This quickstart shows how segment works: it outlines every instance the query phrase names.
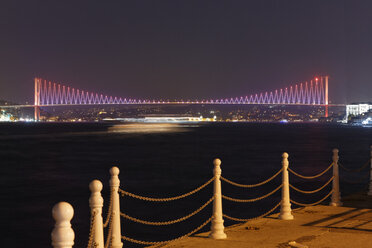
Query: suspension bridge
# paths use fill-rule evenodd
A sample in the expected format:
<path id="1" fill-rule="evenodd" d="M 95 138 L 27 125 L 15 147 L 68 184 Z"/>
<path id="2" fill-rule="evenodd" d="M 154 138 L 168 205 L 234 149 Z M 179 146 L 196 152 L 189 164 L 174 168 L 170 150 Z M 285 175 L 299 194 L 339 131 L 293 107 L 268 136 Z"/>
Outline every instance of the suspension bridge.
<path id="1" fill-rule="evenodd" d="M 325 116 L 328 117 L 328 108 L 329 104 L 328 95 L 328 86 L 329 76 L 320 76 L 307 81 L 291 85 L 287 87 L 259 93 L 248 95 L 229 98 L 212 99 L 178 100 L 148 99 L 137 99 L 114 96 L 107 95 L 80 89 L 39 78 L 34 78 L 34 105 L 26 105 L 0 106 L 3 107 L 34 107 L 34 117 L 36 121 L 40 120 L 40 107 L 57 106 L 88 105 L 155 105 L 178 104 L 187 105 L 191 104 L 198 105 L 245 105 L 249 104 L 262 105 L 296 105 L 325 106 Z"/>

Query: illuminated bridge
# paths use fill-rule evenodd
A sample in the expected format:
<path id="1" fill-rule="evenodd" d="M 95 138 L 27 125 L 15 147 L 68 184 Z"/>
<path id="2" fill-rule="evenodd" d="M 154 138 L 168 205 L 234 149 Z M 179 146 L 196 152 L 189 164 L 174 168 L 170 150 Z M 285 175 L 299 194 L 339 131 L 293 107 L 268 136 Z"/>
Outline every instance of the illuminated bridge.
<path id="1" fill-rule="evenodd" d="M 53 106 L 82 105 L 109 105 L 107 104 L 118 105 L 122 104 L 129 105 L 140 105 L 179 104 L 194 104 L 225 105 L 229 104 L 240 105 L 254 104 L 279 105 L 300 105 L 325 106 L 325 116 L 328 116 L 328 76 L 320 76 L 307 81 L 288 86 L 288 87 L 272 90 L 272 91 L 230 98 L 212 99 L 186 100 L 169 100 L 147 99 L 137 99 L 113 96 L 106 95 L 84 90 L 78 89 L 62 84 L 49 81 L 39 78 L 35 78 L 34 83 L 34 105 L 15 105 L 19 107 L 25 106 L 34 107 L 35 111 L 35 120 L 40 120 L 40 107 Z"/>

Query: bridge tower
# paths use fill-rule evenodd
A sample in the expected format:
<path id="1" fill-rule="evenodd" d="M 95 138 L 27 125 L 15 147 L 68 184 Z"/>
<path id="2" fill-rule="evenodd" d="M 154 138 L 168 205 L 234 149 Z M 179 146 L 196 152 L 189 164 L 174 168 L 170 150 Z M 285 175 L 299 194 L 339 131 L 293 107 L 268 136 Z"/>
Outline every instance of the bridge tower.
<path id="1" fill-rule="evenodd" d="M 39 121 L 40 119 L 40 97 L 41 83 L 41 79 L 37 78 L 35 78 L 34 81 L 35 85 L 34 96 L 34 119 L 35 121 Z"/>
<path id="2" fill-rule="evenodd" d="M 328 117 L 328 76 L 325 76 L 325 117 Z"/>

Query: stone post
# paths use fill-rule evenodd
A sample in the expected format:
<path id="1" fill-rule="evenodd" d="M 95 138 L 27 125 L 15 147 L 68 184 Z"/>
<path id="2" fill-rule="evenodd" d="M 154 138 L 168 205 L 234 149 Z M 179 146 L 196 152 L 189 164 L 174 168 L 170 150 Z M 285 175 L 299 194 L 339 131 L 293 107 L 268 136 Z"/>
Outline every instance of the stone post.
<path id="1" fill-rule="evenodd" d="M 112 167 L 110 170 L 111 177 L 110 181 L 110 185 L 112 193 L 112 218 L 111 216 L 112 226 L 111 247 L 114 248 L 122 248 L 123 244 L 121 241 L 121 237 L 120 206 L 120 197 L 118 191 L 120 185 L 120 181 L 118 177 L 120 171 L 118 167 Z"/>
<path id="2" fill-rule="evenodd" d="M 53 207 L 52 211 L 52 215 L 56 222 L 53 230 L 51 234 L 52 244 L 53 248 L 73 248 L 75 235 L 70 222 L 74 214 L 73 207 L 69 203 L 65 202 L 59 202 Z"/>
<path id="3" fill-rule="evenodd" d="M 102 183 L 98 180 L 93 180 L 89 185 L 89 187 L 91 191 L 91 195 L 89 200 L 89 204 L 91 209 L 91 219 L 93 223 L 91 223 L 91 229 L 92 241 L 93 247 L 98 248 L 104 248 L 104 241 L 103 222 L 102 215 L 103 199 L 101 195 L 101 191 L 103 187 Z"/>
<path id="4" fill-rule="evenodd" d="M 338 164 L 339 156 L 338 154 L 339 150 L 337 149 L 333 149 L 333 158 L 332 156 L 333 162 L 333 172 L 334 180 L 333 178 L 332 188 L 333 192 L 331 198 L 330 206 L 342 206 L 342 203 L 340 199 L 339 179 L 339 168 Z"/>
<path id="5" fill-rule="evenodd" d="M 370 147 L 370 175 L 369 190 L 368 195 L 372 196 L 372 144 Z"/>
<path id="6" fill-rule="evenodd" d="M 288 157 L 289 157 L 288 153 L 283 153 L 282 156 L 282 164 L 283 168 L 282 175 L 282 191 L 281 208 L 280 212 L 279 219 L 286 220 L 291 220 L 295 217 L 291 214 L 291 207 L 289 189 L 289 181 L 288 168 L 289 164 Z"/>
<path id="7" fill-rule="evenodd" d="M 214 190 L 213 211 L 211 227 L 211 232 L 209 236 L 210 238 L 217 239 L 224 239 L 228 236 L 224 233 L 224 227 L 223 222 L 224 224 L 222 209 L 222 202 L 221 183 L 220 178 L 221 174 L 221 170 L 220 166 L 221 164 L 221 160 L 216 158 L 213 162 L 214 166 L 214 168 L 213 172 L 215 177 L 214 182 Z"/>

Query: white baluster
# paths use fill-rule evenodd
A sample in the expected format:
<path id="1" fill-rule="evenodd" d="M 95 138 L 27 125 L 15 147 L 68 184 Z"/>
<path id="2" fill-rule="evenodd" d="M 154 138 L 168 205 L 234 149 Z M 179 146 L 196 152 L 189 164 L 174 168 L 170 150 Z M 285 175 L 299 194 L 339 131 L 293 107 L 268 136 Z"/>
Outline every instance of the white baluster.
<path id="1" fill-rule="evenodd" d="M 110 170 L 111 177 L 110 182 L 110 184 L 113 196 L 112 197 L 112 219 L 111 217 L 112 224 L 111 248 L 122 248 L 123 244 L 121 241 L 121 237 L 120 206 L 120 197 L 118 191 L 120 185 L 120 181 L 118 177 L 120 171 L 118 167 L 112 167 Z"/>
<path id="2" fill-rule="evenodd" d="M 333 178 L 332 188 L 333 192 L 331 198 L 330 206 L 342 206 L 342 203 L 340 199 L 341 198 L 339 186 L 339 168 L 338 164 L 339 156 L 338 154 L 339 150 L 337 149 L 333 149 L 333 158 L 332 156 L 333 162 L 333 172 L 334 180 Z"/>
<path id="3" fill-rule="evenodd" d="M 53 230 L 51 234 L 52 244 L 53 248 L 73 248 L 75 235 L 70 222 L 74 214 L 73 207 L 69 203 L 65 202 L 59 202 L 53 207 L 52 211 L 52 215 L 56 222 Z"/>
<path id="4" fill-rule="evenodd" d="M 289 164 L 288 157 L 289 157 L 288 153 L 283 153 L 282 156 L 282 165 L 283 169 L 282 174 L 282 191 L 281 208 L 280 212 L 279 219 L 286 220 L 291 220 L 295 217 L 291 214 L 291 207 L 289 189 L 289 181 L 288 168 Z"/>
<path id="5" fill-rule="evenodd" d="M 91 209 L 91 217 L 93 222 L 92 225 L 91 229 L 92 241 L 93 247 L 98 248 L 104 248 L 104 243 L 103 222 L 102 215 L 103 199 L 101 195 L 101 192 L 103 187 L 102 183 L 98 180 L 93 180 L 89 185 L 89 187 L 91 191 L 91 196 L 89 200 L 89 204 Z"/>
<path id="6" fill-rule="evenodd" d="M 220 166 L 221 164 L 221 160 L 216 158 L 213 162 L 214 166 L 214 168 L 213 172 L 215 177 L 214 182 L 214 194 L 213 209 L 213 213 L 211 227 L 211 232 L 209 236 L 209 237 L 215 239 L 224 239 L 228 236 L 224 233 L 224 227 L 223 223 L 224 223 L 223 217 L 222 206 L 222 202 L 221 183 L 220 178 L 221 174 L 221 170 Z"/>

